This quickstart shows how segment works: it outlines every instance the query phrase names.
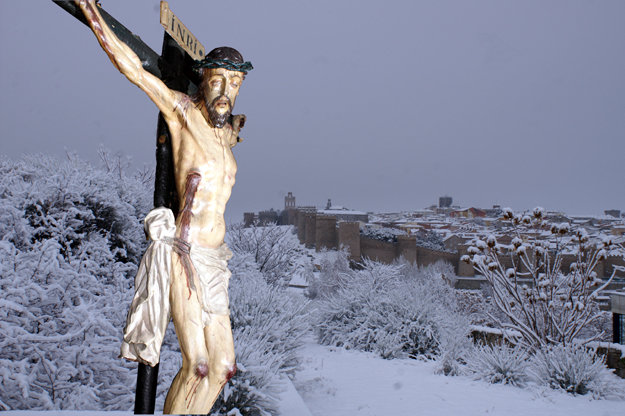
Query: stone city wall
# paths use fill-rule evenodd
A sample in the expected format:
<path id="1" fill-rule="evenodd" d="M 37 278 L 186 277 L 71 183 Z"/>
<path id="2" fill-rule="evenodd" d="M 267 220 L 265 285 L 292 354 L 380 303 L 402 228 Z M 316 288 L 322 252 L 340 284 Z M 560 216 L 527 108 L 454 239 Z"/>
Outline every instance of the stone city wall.
<path id="1" fill-rule="evenodd" d="M 304 243 L 307 248 L 314 248 L 316 241 L 316 213 L 305 213 L 304 216 L 305 232 L 305 236 Z"/>
<path id="2" fill-rule="evenodd" d="M 361 257 L 384 263 L 391 263 L 396 257 L 396 252 L 395 243 L 362 237 L 360 238 L 361 252 Z"/>
<path id="3" fill-rule="evenodd" d="M 416 241 L 414 237 L 400 236 L 397 242 L 384 242 L 365 238 L 360 236 L 360 226 L 358 222 L 351 222 L 345 221 L 337 222 L 337 217 L 308 212 L 298 211 L 293 220 L 296 225 L 298 238 L 300 242 L 309 248 L 314 248 L 318 251 L 325 249 L 334 250 L 343 247 L 349 251 L 351 260 L 360 261 L 364 256 L 379 261 L 389 263 L 400 257 L 412 262 L 417 262 Z"/>
<path id="4" fill-rule="evenodd" d="M 304 244 L 305 240 L 305 217 L 302 211 L 297 211 L 297 213 L 295 217 L 295 222 L 294 224 L 296 228 L 298 238 L 301 244 Z"/>
<path id="5" fill-rule="evenodd" d="M 324 215 L 312 212 L 297 211 L 292 220 L 296 224 L 298 238 L 300 242 L 310 248 L 314 247 L 317 251 L 325 249 L 336 249 L 343 247 L 349 251 L 351 260 L 358 261 L 365 257 L 378 261 L 389 263 L 401 257 L 411 262 L 417 262 L 418 258 L 415 238 L 408 236 L 399 236 L 396 242 L 385 242 L 361 237 L 359 222 L 342 221 L 338 222 L 335 216 Z"/>
<path id="6" fill-rule="evenodd" d="M 333 250 L 343 246 L 349 250 L 351 260 L 358 261 L 366 257 L 380 262 L 389 263 L 401 257 L 411 262 L 415 262 L 422 267 L 443 260 L 452 264 L 458 277 L 473 277 L 476 273 L 471 265 L 460 260 L 463 254 L 467 252 L 467 245 L 458 246 L 458 253 L 439 251 L 417 246 L 415 238 L 408 236 L 399 236 L 395 242 L 387 242 L 368 238 L 360 236 L 359 222 L 337 221 L 336 216 L 320 214 L 307 207 L 303 209 L 296 209 L 289 217 L 289 221 L 296 226 L 299 241 L 309 248 L 314 248 L 318 251 L 324 249 Z M 595 270 L 600 277 L 609 277 L 613 270 L 613 265 L 625 266 L 625 261 L 621 258 L 611 257 L 599 263 Z M 562 256 L 562 272 L 568 272 L 571 264 L 576 260 L 576 256 L 567 254 Z M 513 264 L 513 259 L 509 256 L 501 256 L 500 260 L 504 268 L 511 268 Z M 522 265 L 517 256 L 514 261 L 518 265 Z M 520 271 L 525 272 L 525 268 L 521 266 Z"/>
<path id="7" fill-rule="evenodd" d="M 418 246 L 416 249 L 417 264 L 421 266 L 425 266 L 436 263 L 438 261 L 443 260 L 448 262 L 454 266 L 454 269 L 457 275 L 458 274 L 459 262 L 460 255 L 457 253 L 453 253 L 445 252 L 434 250 Z"/>
<path id="8" fill-rule="evenodd" d="M 337 245 L 344 248 L 349 252 L 349 260 L 359 261 L 361 258 L 361 251 L 360 226 L 358 222 L 339 222 L 338 227 L 338 238 Z"/>
<path id="9" fill-rule="evenodd" d="M 402 258 L 407 261 L 411 263 L 417 263 L 418 256 L 417 253 L 416 238 L 409 236 L 398 236 L 397 243 L 395 243 L 395 251 L 396 249 L 395 258 Z"/>
<path id="10" fill-rule="evenodd" d="M 337 240 L 338 238 L 337 228 L 336 226 L 337 222 L 336 217 L 332 216 L 320 215 L 316 214 L 315 241 L 315 247 L 317 251 L 324 249 L 331 250 L 336 250 L 339 245 Z"/>

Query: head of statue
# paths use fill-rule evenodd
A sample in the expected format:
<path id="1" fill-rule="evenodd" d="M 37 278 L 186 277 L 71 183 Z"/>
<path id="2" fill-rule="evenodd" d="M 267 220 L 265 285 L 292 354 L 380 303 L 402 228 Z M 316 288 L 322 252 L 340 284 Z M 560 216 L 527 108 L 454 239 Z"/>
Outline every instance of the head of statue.
<path id="1" fill-rule="evenodd" d="M 247 72 L 253 68 L 250 62 L 244 62 L 242 55 L 235 49 L 228 47 L 220 47 L 212 50 L 203 60 L 196 63 L 195 68 L 202 73 L 202 80 L 199 89 L 199 97 L 207 110 L 208 120 L 213 127 L 222 128 L 229 120 L 242 82 Z"/>

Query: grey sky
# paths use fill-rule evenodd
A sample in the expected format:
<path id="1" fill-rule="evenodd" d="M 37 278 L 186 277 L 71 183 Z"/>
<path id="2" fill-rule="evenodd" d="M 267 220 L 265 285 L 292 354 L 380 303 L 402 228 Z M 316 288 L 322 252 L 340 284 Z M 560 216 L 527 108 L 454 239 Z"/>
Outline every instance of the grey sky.
<path id="1" fill-rule="evenodd" d="M 248 115 L 243 143 L 234 148 L 240 171 L 228 208 L 230 219 L 240 220 L 243 211 L 282 207 L 284 193 L 293 190 L 300 205 L 323 205 L 328 197 L 335 203 L 362 210 L 387 211 L 417 209 L 435 203 L 439 195 L 450 194 L 461 206 L 488 206 L 496 204 L 522 209 L 540 205 L 573 213 L 600 214 L 605 208 L 625 209 L 625 1 L 618 1 L 267 1 L 169 1 L 171 8 L 209 50 L 222 45 L 237 47 L 256 68 L 246 77 L 234 112 Z M 94 161 L 98 144 L 131 156 L 138 166 L 153 165 L 157 107 L 115 70 L 89 30 L 50 1 L 0 1 L 0 66 L 2 153 L 13 156 L 35 151 L 62 155 L 66 149 Z M 158 0 L 122 1 L 102 0 L 103 7 L 160 53 L 162 39 Z"/>

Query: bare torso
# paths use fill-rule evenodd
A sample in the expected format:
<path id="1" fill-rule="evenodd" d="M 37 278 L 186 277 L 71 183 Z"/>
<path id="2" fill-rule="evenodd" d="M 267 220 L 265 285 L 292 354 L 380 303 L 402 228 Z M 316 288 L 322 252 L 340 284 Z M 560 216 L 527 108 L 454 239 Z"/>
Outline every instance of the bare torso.
<path id="1" fill-rule="evenodd" d="M 195 102 L 187 95 L 170 89 L 159 79 L 143 69 L 141 61 L 129 47 L 118 39 L 102 19 L 93 0 L 80 0 L 78 3 L 98 40 L 115 66 L 133 83 L 141 88 L 157 106 L 165 118 L 171 134 L 176 186 L 180 200 L 179 214 L 177 220 L 177 236 L 191 244 L 214 248 L 222 245 L 225 233 L 224 210 L 234 184 L 237 166 L 230 148 L 237 142 L 240 120 L 245 120 L 244 116 L 234 116 L 234 128 L 226 122 L 221 128 L 211 127 L 208 118 L 206 99 L 218 98 L 216 102 L 222 115 L 226 108 L 222 101 L 228 99 L 228 111 L 232 110 L 244 73 L 220 68 L 209 69 L 203 72 L 208 85 L 200 87 L 204 101 Z"/>
<path id="2" fill-rule="evenodd" d="M 215 248 L 223 243 L 225 232 L 224 212 L 234 184 L 237 167 L 231 148 L 236 141 L 238 134 L 228 123 L 222 128 L 214 128 L 210 126 L 204 115 L 187 96 L 181 95 L 181 108 L 184 120 L 168 121 L 172 139 L 175 179 L 180 202 L 179 213 L 177 220 L 177 236 L 193 245 Z"/>

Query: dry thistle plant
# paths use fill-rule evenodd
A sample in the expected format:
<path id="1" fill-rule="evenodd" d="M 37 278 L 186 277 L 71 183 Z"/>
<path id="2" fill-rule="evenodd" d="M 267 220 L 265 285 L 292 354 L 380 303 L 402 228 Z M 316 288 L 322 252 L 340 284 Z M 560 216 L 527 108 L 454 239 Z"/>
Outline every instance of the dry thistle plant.
<path id="1" fill-rule="evenodd" d="M 568 223 L 552 224 L 545 220 L 543 208 L 536 208 L 530 213 L 516 214 L 506 207 L 503 219 L 512 238 L 509 244 L 499 244 L 494 234 L 475 240 L 462 260 L 471 263 L 476 271 L 484 276 L 492 287 L 494 304 L 504 314 L 508 321 L 504 322 L 493 317 L 503 328 L 515 330 L 521 334 L 523 343 L 532 348 L 543 347 L 550 344 L 570 344 L 574 341 L 584 343 L 598 338 L 601 334 L 596 334 L 586 339 L 578 339 L 581 330 L 599 318 L 600 314 L 596 301 L 598 293 L 607 287 L 618 271 L 625 271 L 623 267 L 615 266 L 607 278 L 603 279 L 597 274 L 608 257 L 625 255 L 622 243 L 605 236 L 590 236 L 584 228 L 572 228 Z"/>

